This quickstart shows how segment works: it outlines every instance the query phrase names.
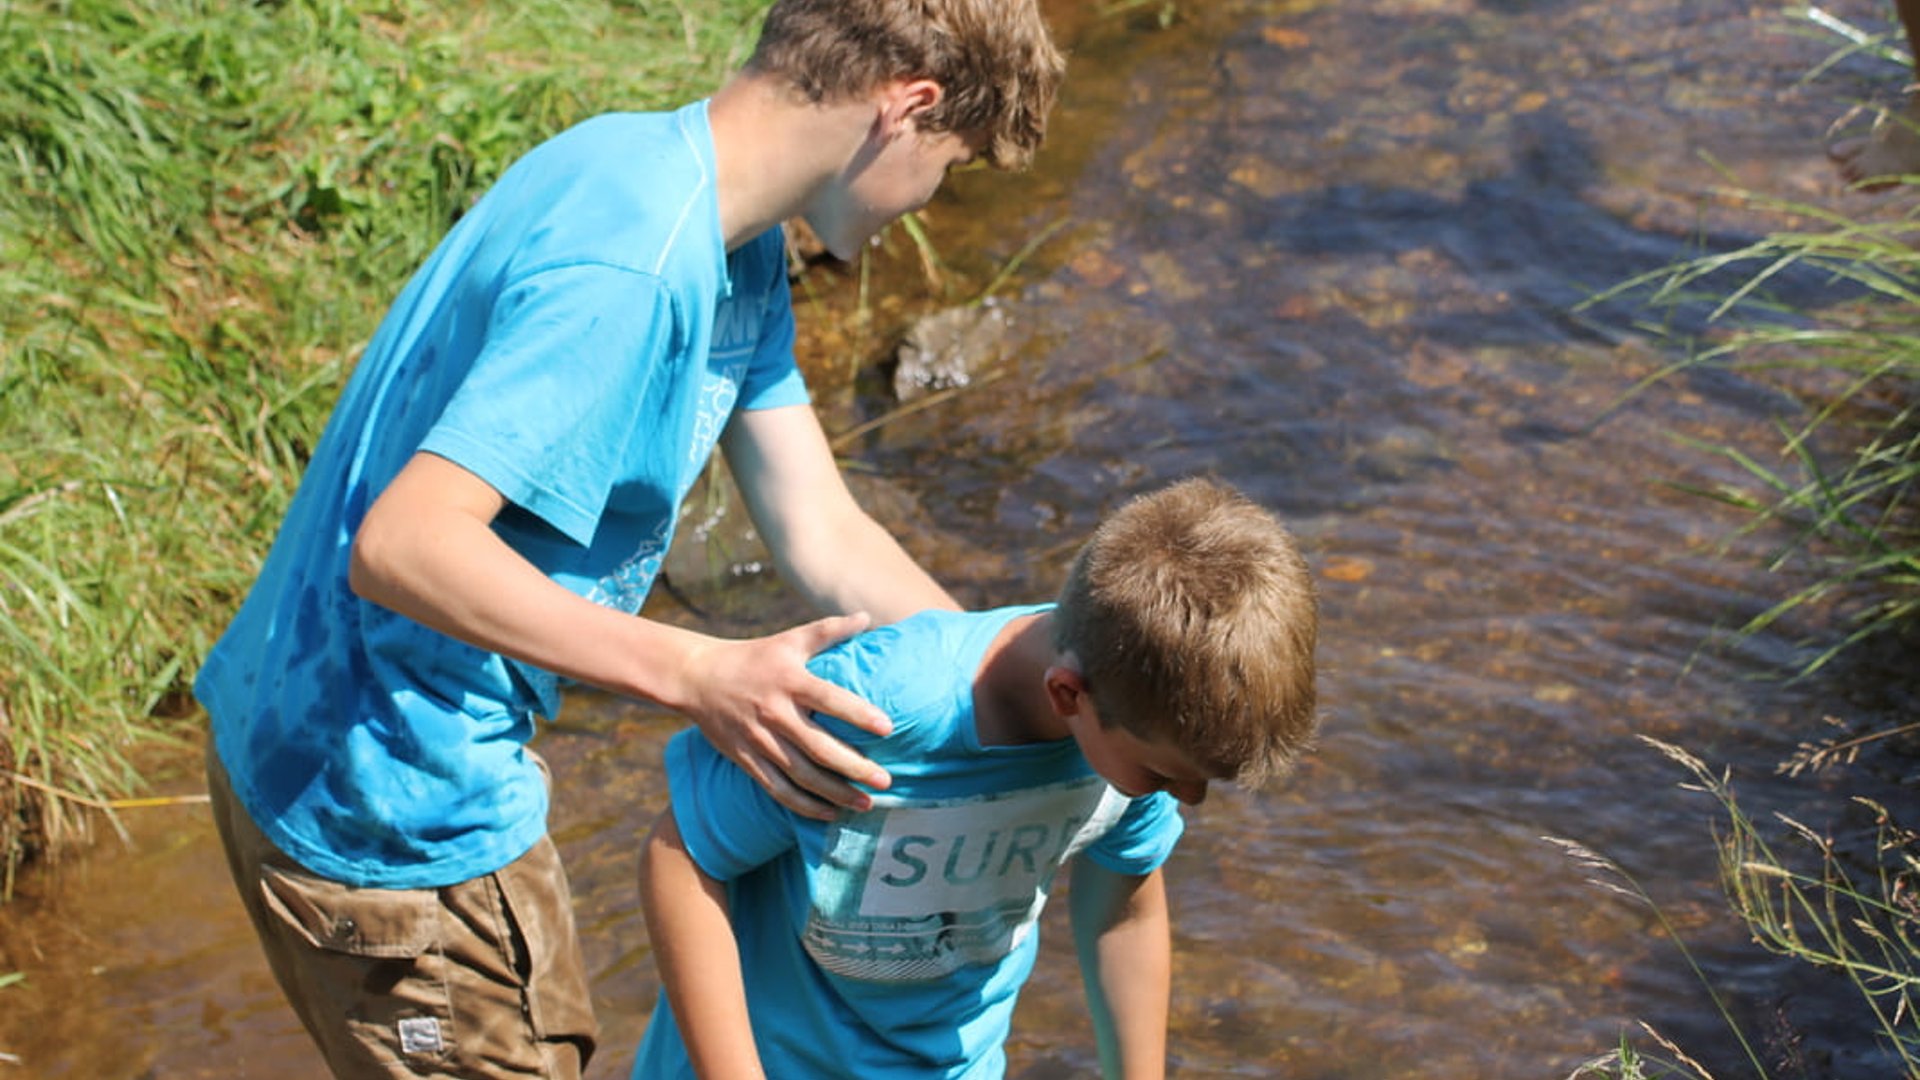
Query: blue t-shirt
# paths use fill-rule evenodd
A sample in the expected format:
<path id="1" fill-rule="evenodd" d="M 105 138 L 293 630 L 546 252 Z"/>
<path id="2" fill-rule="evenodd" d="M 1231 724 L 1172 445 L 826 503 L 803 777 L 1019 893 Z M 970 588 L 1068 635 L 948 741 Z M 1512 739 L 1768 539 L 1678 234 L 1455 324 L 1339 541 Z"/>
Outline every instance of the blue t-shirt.
<path id="1" fill-rule="evenodd" d="M 729 254 L 720 231 L 707 107 L 703 101 L 669 113 L 601 115 L 533 149 L 463 216 L 395 301 L 343 392 L 255 586 L 195 682 L 237 797 L 274 843 L 313 871 L 357 886 L 438 887 L 496 870 L 526 851 L 544 833 L 548 796 L 525 746 L 536 715 L 554 716 L 559 693 L 552 675 L 453 640 L 350 593 L 347 571 L 351 540 L 371 502 L 415 452 L 430 451 L 475 472 L 508 500 L 494 531 L 555 581 L 606 606 L 638 612 L 672 536 L 679 507 L 733 411 L 805 403 L 807 393 L 792 359 L 793 321 L 781 235 L 772 229 Z"/>
<path id="2" fill-rule="evenodd" d="M 815 658 L 812 670 L 883 708 L 895 726 L 883 739 L 829 720 L 832 730 L 888 768 L 895 780 L 867 812 L 844 811 L 831 823 L 791 815 L 693 729 L 676 734 L 666 750 L 673 811 L 688 851 L 705 873 L 726 882 L 755 1040 L 767 1075 L 785 1080 L 999 1078 L 1016 997 L 1035 961 L 1039 915 L 1058 868 L 1076 852 L 1120 873 L 1145 874 L 1163 864 L 1183 829 L 1176 802 L 1164 792 L 1128 800 L 1095 775 L 1073 739 L 1012 746 L 980 745 L 971 692 L 984 652 L 1008 621 L 1046 608 L 1020 607 L 981 613 L 928 612 L 861 635 Z M 693 1075 L 667 997 L 661 994 L 637 1057 L 633 1080 L 676 1080 Z"/>

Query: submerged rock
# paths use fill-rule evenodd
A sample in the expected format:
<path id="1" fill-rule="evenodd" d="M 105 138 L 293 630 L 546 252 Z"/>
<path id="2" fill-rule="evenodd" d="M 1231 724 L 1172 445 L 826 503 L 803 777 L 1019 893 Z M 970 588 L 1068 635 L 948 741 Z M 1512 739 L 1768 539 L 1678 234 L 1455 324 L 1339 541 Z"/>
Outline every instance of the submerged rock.
<path id="1" fill-rule="evenodd" d="M 989 302 L 948 309 L 922 318 L 909 329 L 897 352 L 892 386 L 897 399 L 904 403 L 935 391 L 968 385 L 976 374 L 1000 358 L 1010 321 L 1004 309 Z"/>

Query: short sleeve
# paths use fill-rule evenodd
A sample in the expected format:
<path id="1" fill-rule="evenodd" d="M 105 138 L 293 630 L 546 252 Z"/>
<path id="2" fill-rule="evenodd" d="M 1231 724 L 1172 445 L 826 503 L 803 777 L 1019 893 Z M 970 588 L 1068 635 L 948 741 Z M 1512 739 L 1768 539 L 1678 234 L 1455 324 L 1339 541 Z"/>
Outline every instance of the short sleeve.
<path id="1" fill-rule="evenodd" d="M 884 626 L 834 644 L 812 656 L 807 663 L 808 671 L 816 677 L 850 691 L 884 710 L 888 706 L 872 699 L 879 688 L 871 684 L 868 675 L 873 665 L 884 656 L 884 647 L 875 649 L 876 642 L 890 641 L 898 636 L 894 626 Z M 831 714 L 816 711 L 811 716 L 837 738 L 851 740 L 862 753 L 869 753 L 877 737 Z"/>
<path id="2" fill-rule="evenodd" d="M 809 402 L 809 393 L 794 358 L 796 330 L 786 270 L 784 238 L 778 226 L 765 232 L 753 242 L 752 272 L 759 278 L 759 287 L 766 289 L 767 301 L 755 351 L 741 385 L 737 406 L 743 410 L 761 410 Z"/>
<path id="3" fill-rule="evenodd" d="M 1085 854 L 1107 869 L 1130 875 L 1144 875 L 1160 867 L 1168 858 L 1184 830 L 1184 821 L 1179 812 L 1177 801 L 1164 791 L 1134 799 L 1114 827 L 1097 839 L 1086 849 Z"/>
<path id="4" fill-rule="evenodd" d="M 827 732 L 856 751 L 893 772 L 901 764 L 913 769 L 939 750 L 951 727 L 943 721 L 955 714 L 956 702 L 938 689 L 952 685 L 940 679 L 915 677 L 919 667 L 905 659 L 914 655 L 905 627 L 897 623 L 877 627 L 831 646 L 809 659 L 809 672 L 855 695 L 887 715 L 892 723 L 887 735 L 878 735 L 824 712 L 813 712 L 813 718 Z"/>
<path id="5" fill-rule="evenodd" d="M 697 729 L 690 728 L 677 733 L 668 743 L 665 756 L 673 812 L 686 848 L 700 869 L 717 880 L 728 881 L 771 860 L 796 845 L 793 817 L 741 769 L 721 754 Z"/>
<path id="6" fill-rule="evenodd" d="M 667 378 L 680 334 L 671 297 L 657 277 L 616 267 L 593 264 L 545 270 L 507 288 L 497 300 L 484 347 L 420 448 L 451 460 L 486 480 L 509 501 L 540 518 L 578 544 L 588 544 L 619 471 L 653 380 Z"/>

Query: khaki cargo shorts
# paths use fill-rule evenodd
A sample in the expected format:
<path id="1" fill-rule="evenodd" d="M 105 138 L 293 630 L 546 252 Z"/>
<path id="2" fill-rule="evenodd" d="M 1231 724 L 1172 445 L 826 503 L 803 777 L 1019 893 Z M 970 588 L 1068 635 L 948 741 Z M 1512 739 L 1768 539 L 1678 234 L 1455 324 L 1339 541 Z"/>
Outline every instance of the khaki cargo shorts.
<path id="1" fill-rule="evenodd" d="M 209 741 L 207 760 L 212 807 L 236 885 L 280 986 L 337 1077 L 547 1078 L 577 1080 L 593 1051 L 597 1030 L 563 867 L 550 837 L 498 872 L 437 890 L 357 888 L 315 876 L 272 845 L 233 796 L 228 777 Z"/>

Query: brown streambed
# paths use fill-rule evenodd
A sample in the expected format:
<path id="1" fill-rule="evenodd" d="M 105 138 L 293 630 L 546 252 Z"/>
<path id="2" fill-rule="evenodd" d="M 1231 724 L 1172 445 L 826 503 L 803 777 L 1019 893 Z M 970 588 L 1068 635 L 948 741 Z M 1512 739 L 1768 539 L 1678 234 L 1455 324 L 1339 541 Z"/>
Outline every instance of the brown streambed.
<path id="1" fill-rule="evenodd" d="M 1164 31 L 1152 5 L 1116 17 L 1057 3 L 1075 48 L 1073 84 L 1040 170 L 1020 180 L 962 175 L 930 213 L 946 256 L 974 282 L 1058 222 L 1003 296 L 1011 351 L 1004 375 L 847 443 L 865 487 L 942 577 L 974 604 L 1031 599 L 1050 590 L 1074 541 L 1123 494 L 1196 470 L 1231 480 L 1294 520 L 1324 578 L 1327 730 L 1319 756 L 1285 789 L 1210 800 L 1175 861 L 1177 1076 L 1562 1077 L 1644 1017 L 1724 1076 L 1747 1069 L 1710 1000 L 1647 912 L 1596 888 L 1541 835 L 1571 836 L 1621 861 L 1657 897 L 1781 1076 L 1875 1076 L 1885 1065 L 1840 986 L 1756 950 L 1719 900 L 1704 803 L 1632 736 L 1651 733 L 1733 767 L 1751 810 L 1837 815 L 1848 789 L 1775 778 L 1771 767 L 1828 712 L 1862 722 L 1915 708 L 1911 653 L 1874 648 L 1825 678 L 1788 686 L 1758 680 L 1792 658 L 1800 622 L 1737 647 L 1699 648 L 1792 583 L 1755 568 L 1777 534 L 1711 551 L 1738 520 L 1669 486 L 1737 480 L 1733 466 L 1671 435 L 1765 451 L 1785 400 L 1735 378 L 1682 379 L 1610 412 L 1624 388 L 1671 357 L 1624 303 L 1571 313 L 1588 292 L 1707 245 L 1731 246 L 1783 224 L 1715 191 L 1731 182 L 1817 205 L 1892 214 L 1900 205 L 1840 194 L 1817 147 L 1821 130 L 1852 98 L 1902 76 L 1859 59 L 1806 88 L 1796 84 L 1828 51 L 1773 11 L 1734 3 L 1412 0 L 1333 4 L 1233 1 L 1181 7 Z M 318 1076 L 248 939 L 203 815 L 188 804 L 127 814 L 133 847 L 108 843 L 36 881 L 0 918 L 6 954 L 28 977 L 0 994 L 0 1047 L 31 1077 Z M 572 870 L 607 1038 L 595 1076 L 620 1077 L 655 990 L 631 882 L 633 840 L 660 804 L 657 753 L 671 718 L 583 695 L 541 743 L 562 785 L 554 826 Z M 1055 905 L 1047 955 L 1017 1026 L 1014 1076 L 1092 1076 L 1088 1034 Z M 740 557 L 687 562 L 684 584 L 716 629 L 770 627 L 798 611 Z M 884 411 L 877 381 L 821 402 L 836 431 Z M 881 320 L 921 302 L 923 287 L 906 259 L 882 288 Z M 1788 297 L 1806 305 L 1848 301 L 1814 278 L 1788 277 Z M 808 347 L 836 369 L 855 338 L 816 328 Z M 1898 761 L 1855 774 L 1865 790 L 1898 796 Z M 1864 0 L 1831 8 L 1866 25 L 1879 14 Z M 849 291 L 829 286 L 820 304 L 844 312 Z M 162 786 L 190 794 L 190 772 Z"/>

